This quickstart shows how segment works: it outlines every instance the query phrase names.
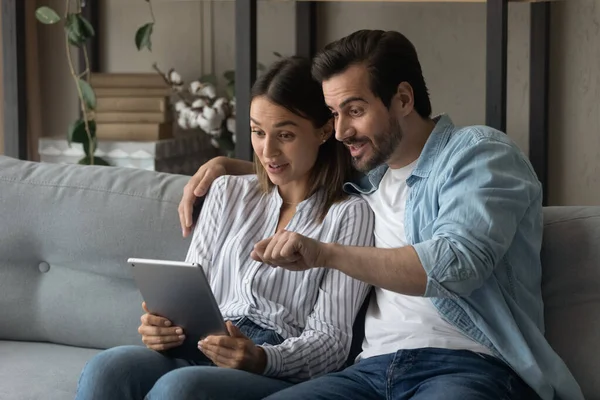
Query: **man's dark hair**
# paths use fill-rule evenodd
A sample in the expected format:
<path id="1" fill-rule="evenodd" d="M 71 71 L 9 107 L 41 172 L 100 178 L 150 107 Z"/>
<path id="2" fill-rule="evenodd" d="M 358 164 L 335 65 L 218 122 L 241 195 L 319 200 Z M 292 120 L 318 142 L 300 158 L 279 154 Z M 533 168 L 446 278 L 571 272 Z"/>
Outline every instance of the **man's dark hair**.
<path id="1" fill-rule="evenodd" d="M 395 31 L 369 30 L 359 30 L 326 46 L 313 60 L 312 74 L 317 81 L 321 82 L 345 71 L 350 65 L 363 64 L 367 67 L 370 77 L 370 86 L 373 93 L 380 98 L 385 106 L 389 108 L 393 97 L 400 83 L 405 82 L 411 85 L 414 95 L 414 108 L 421 117 L 426 118 L 430 116 L 432 111 L 428 92 L 415 47 L 404 35 Z"/>

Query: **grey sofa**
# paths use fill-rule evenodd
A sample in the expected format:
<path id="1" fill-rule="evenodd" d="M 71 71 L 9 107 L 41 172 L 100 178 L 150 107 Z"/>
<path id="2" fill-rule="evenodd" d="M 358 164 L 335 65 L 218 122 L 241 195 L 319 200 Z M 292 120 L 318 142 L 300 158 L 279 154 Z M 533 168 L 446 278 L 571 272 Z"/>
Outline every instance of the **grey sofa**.
<path id="1" fill-rule="evenodd" d="M 183 260 L 190 240 L 181 237 L 177 213 L 177 204 L 188 177 L 126 168 L 49 164 L 26 162 L 0 156 L 0 399 L 73 399 L 80 371 L 88 359 L 101 349 L 122 344 L 141 344 L 137 331 L 141 314 L 141 297 L 135 287 L 125 261 L 129 256 Z M 600 207 L 561 207 L 545 209 L 544 270 L 543 285 L 546 309 L 547 337 L 572 370 L 589 400 L 600 399 L 600 317 Z"/>

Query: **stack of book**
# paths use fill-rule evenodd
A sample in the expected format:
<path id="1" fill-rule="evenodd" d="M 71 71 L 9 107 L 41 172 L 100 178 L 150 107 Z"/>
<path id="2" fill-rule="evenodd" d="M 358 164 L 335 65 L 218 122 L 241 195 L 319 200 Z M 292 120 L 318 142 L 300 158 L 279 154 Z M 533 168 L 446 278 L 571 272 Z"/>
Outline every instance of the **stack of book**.
<path id="1" fill-rule="evenodd" d="M 172 90 L 160 74 L 154 73 L 93 73 L 90 77 L 90 84 L 96 93 L 97 101 L 96 109 L 92 115 L 96 123 L 96 135 L 98 140 L 113 141 L 154 141 L 173 138 L 173 118 L 170 103 L 170 97 Z"/>

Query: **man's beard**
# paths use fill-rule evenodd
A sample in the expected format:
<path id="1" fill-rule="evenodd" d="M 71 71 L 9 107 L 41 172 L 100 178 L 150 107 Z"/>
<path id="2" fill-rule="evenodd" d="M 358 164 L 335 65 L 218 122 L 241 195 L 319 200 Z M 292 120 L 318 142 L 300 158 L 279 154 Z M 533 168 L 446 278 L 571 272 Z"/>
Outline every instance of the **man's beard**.
<path id="1" fill-rule="evenodd" d="M 371 142 L 373 154 L 370 158 L 364 156 L 360 159 L 352 158 L 353 166 L 358 170 L 362 172 L 367 172 L 388 161 L 391 156 L 397 148 L 401 141 L 403 136 L 403 133 L 396 119 L 394 118 L 390 118 L 390 128 L 388 132 L 384 133 L 381 132 L 374 135 L 374 140 L 365 139 L 363 140 L 354 140 L 346 141 L 347 144 L 366 142 Z"/>

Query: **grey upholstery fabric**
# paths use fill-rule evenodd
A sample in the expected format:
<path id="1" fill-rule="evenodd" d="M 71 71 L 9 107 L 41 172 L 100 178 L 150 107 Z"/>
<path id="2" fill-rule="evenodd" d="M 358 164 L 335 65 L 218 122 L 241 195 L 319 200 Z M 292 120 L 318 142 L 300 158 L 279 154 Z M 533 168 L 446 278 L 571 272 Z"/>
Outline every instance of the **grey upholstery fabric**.
<path id="1" fill-rule="evenodd" d="M 177 207 L 187 177 L 135 169 L 35 163 L 0 157 L 0 322 L 0 339 L 11 340 L 44 341 L 75 346 L 102 348 L 123 344 L 141 344 L 137 330 L 142 312 L 141 297 L 134 284 L 126 263 L 127 257 L 159 258 L 184 260 L 190 240 L 182 238 L 178 222 Z"/>
<path id="2" fill-rule="evenodd" d="M 565 361 L 581 386 L 587 400 L 600 400 L 600 394 L 600 316 L 600 207 L 550 207 L 545 210 L 545 227 L 542 253 L 543 271 L 543 293 L 545 305 L 546 336 L 553 347 Z"/>
<path id="3" fill-rule="evenodd" d="M 31 399 L 60 400 L 73 399 L 80 373 L 88 359 L 99 351 L 52 344 L 0 341 L 0 399 L 5 400 Z"/>
<path id="4" fill-rule="evenodd" d="M 141 313 L 141 298 L 131 278 L 126 262 L 127 257 L 141 257 L 183 260 L 190 240 L 181 238 L 177 214 L 177 205 L 188 177 L 126 168 L 31 163 L 0 156 L 0 400 L 60 399 L 73 398 L 79 374 L 85 363 L 97 350 L 123 344 L 141 344 L 137 331 Z M 600 207 L 559 207 L 545 209 L 545 234 L 543 250 L 543 291 L 546 309 L 547 337 L 572 370 L 589 400 L 600 400 L 600 384 L 594 380 L 600 370 L 600 355 L 597 345 L 600 341 Z"/>

